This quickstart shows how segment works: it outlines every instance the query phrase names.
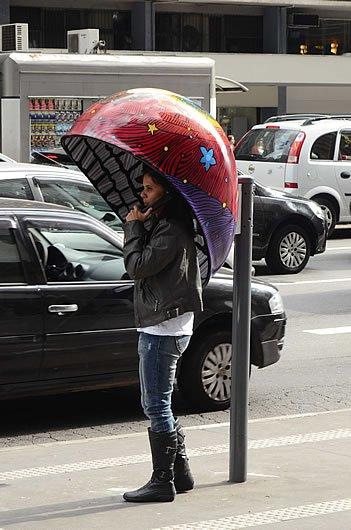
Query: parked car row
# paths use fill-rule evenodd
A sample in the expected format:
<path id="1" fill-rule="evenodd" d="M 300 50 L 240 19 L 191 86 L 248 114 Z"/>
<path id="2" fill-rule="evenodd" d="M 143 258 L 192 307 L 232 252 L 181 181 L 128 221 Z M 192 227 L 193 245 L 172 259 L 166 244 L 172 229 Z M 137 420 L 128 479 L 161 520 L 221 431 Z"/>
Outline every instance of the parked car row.
<path id="1" fill-rule="evenodd" d="M 60 162 L 51 152 L 53 165 L 17 164 L 10 160 L 0 165 L 0 290 L 4 308 L 0 317 L 0 399 L 113 387 L 136 383 L 138 379 L 137 333 L 133 323 L 133 282 L 124 269 L 122 223 L 87 179 L 78 171 L 60 167 Z M 178 387 L 188 405 L 204 409 L 218 410 L 228 407 L 230 400 L 232 301 L 232 269 L 222 268 L 212 279 L 204 291 L 204 311 L 195 315 L 194 335 L 178 366 L 177 377 Z M 254 202 L 253 260 L 265 259 L 270 270 L 275 273 L 297 273 L 305 267 L 310 257 L 325 250 L 327 219 L 321 207 L 314 202 L 256 184 Z M 284 340 L 286 318 L 280 294 L 274 286 L 254 278 L 252 282 L 250 363 L 261 368 L 277 363 Z M 40 162 L 44 159 L 40 154 L 35 160 Z"/>
<path id="2" fill-rule="evenodd" d="M 326 232 L 326 220 L 322 209 L 315 202 L 295 197 L 257 184 L 255 189 L 254 208 L 253 260 L 259 260 L 264 258 L 271 272 L 281 274 L 297 273 L 305 267 L 310 257 L 325 250 Z M 66 206 L 88 214 L 118 231 L 121 230 L 121 222 L 88 180 L 80 172 L 48 166 L 35 166 L 28 164 L 7 165 L 0 165 L 0 196 L 41 201 Z"/>
<path id="3" fill-rule="evenodd" d="M 0 399 L 103 388 L 136 383 L 138 378 L 137 333 L 133 323 L 133 282 L 127 275 L 123 261 L 123 235 L 84 213 L 65 207 L 29 200 L 1 198 L 0 203 L 0 293 L 2 304 L 0 319 Z M 232 300 L 232 271 L 221 269 L 204 290 L 204 311 L 195 315 L 194 335 L 178 367 L 178 386 L 187 403 L 205 409 L 221 409 L 229 406 L 230 386 Z M 259 280 L 252 279 L 251 364 L 262 368 L 278 361 L 284 338 L 286 319 L 281 298 L 275 287 Z"/>

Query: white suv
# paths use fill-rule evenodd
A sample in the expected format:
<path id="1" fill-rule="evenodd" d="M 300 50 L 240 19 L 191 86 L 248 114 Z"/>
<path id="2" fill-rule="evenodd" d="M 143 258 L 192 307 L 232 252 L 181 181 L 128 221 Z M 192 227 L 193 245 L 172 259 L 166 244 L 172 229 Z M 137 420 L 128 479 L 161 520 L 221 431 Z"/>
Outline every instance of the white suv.
<path id="1" fill-rule="evenodd" d="M 262 185 L 282 189 L 293 194 L 312 199 L 321 205 L 327 218 L 329 236 L 337 223 L 351 223 L 351 116 L 299 115 L 286 115 L 271 118 L 264 123 L 253 127 L 238 143 L 235 149 L 235 155 L 238 167 L 243 172 L 252 176 Z"/>

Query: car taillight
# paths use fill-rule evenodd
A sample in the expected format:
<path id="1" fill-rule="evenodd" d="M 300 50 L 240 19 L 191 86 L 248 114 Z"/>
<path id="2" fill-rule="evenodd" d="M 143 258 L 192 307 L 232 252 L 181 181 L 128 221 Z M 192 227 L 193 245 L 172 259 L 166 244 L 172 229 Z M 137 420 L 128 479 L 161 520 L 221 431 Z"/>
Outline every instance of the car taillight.
<path id="1" fill-rule="evenodd" d="M 303 144 L 306 136 L 304 132 L 299 132 L 290 147 L 288 155 L 287 163 L 296 164 L 299 162 L 299 158 L 302 147 Z"/>
<path id="2" fill-rule="evenodd" d="M 58 156 L 54 154 L 47 154 L 44 156 L 46 156 L 51 159 L 58 159 Z M 45 154 L 45 152 L 43 153 Z"/>
<path id="3" fill-rule="evenodd" d="M 298 187 L 298 183 L 296 182 L 285 182 L 284 185 L 285 188 L 292 189 L 297 189 Z"/>
<path id="4" fill-rule="evenodd" d="M 273 125 L 267 125 L 266 128 L 269 129 L 279 129 L 280 127 L 281 126 Z"/>

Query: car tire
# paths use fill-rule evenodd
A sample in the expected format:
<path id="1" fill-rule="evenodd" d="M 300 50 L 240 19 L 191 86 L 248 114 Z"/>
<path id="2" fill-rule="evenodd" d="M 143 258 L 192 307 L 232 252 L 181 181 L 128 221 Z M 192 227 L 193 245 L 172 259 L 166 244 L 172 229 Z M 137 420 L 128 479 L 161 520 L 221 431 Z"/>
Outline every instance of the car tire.
<path id="1" fill-rule="evenodd" d="M 265 260 L 270 271 L 277 274 L 295 274 L 304 269 L 310 257 L 311 244 L 310 239 L 306 231 L 301 227 L 297 225 L 286 225 L 277 229 L 270 241 Z"/>
<path id="2" fill-rule="evenodd" d="M 318 203 L 324 211 L 327 219 L 328 230 L 327 235 L 327 239 L 331 236 L 334 231 L 337 219 L 337 212 L 335 207 L 333 203 L 328 199 L 324 197 L 315 197 L 314 201 Z"/>
<path id="3" fill-rule="evenodd" d="M 231 333 L 226 330 L 218 330 L 199 338 L 195 337 L 187 351 L 183 355 L 180 371 L 178 375 L 177 382 L 178 388 L 185 402 L 200 410 L 226 410 L 230 405 L 231 369 Z"/>

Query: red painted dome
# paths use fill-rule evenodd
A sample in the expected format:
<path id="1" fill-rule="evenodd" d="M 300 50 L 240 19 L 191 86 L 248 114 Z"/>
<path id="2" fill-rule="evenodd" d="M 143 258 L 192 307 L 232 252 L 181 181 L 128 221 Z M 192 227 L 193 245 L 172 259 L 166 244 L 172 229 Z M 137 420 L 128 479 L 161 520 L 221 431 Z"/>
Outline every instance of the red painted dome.
<path id="1" fill-rule="evenodd" d="M 223 264 L 232 244 L 237 213 L 237 178 L 235 161 L 230 144 L 220 125 L 209 115 L 191 101 L 176 94 L 158 89 L 133 89 L 114 95 L 91 106 L 77 121 L 68 134 L 63 137 L 62 144 L 64 148 L 120 217 L 124 219 L 130 207 L 140 200 L 140 185 L 136 180 L 141 174 L 143 162 L 160 172 L 188 202 L 199 225 L 199 235 L 203 237 L 202 252 L 202 270 L 206 279 Z"/>

